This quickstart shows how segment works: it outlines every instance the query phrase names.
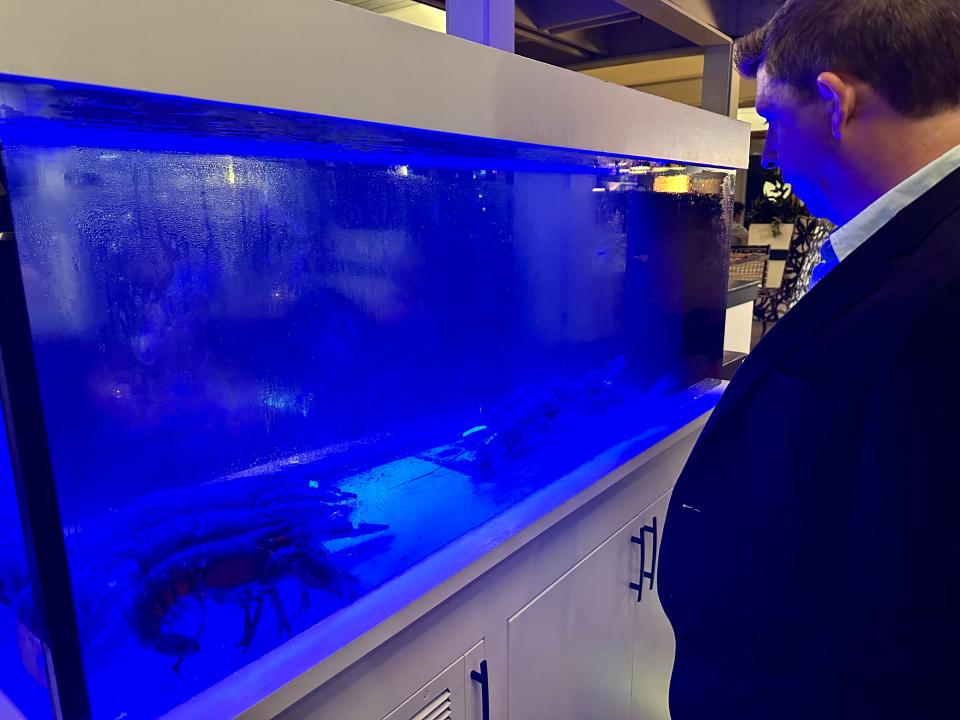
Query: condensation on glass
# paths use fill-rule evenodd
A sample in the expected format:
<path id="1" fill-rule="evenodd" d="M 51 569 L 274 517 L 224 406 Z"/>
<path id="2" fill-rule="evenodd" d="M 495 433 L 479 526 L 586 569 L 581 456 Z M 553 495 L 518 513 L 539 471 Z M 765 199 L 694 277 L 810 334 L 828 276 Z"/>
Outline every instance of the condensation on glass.
<path id="1" fill-rule="evenodd" d="M 611 447 L 659 424 L 676 391 L 715 373 L 722 357 L 730 172 L 188 100 L 8 78 L 0 86 L 0 138 L 77 610 L 89 694 L 95 718 L 154 718 L 344 607 L 441 547 Z M 30 687 L 35 658 L 16 643 L 30 603 L 19 601 L 25 578 L 19 556 L 3 560 L 0 676 Z"/>

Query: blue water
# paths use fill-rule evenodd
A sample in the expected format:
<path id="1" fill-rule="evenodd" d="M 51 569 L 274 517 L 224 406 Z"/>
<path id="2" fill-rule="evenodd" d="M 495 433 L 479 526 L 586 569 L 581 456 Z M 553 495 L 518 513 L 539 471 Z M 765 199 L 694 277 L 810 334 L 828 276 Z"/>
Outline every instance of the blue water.
<path id="1" fill-rule="evenodd" d="M 730 181 L 719 171 L 179 99 L 13 80 L 0 84 L 0 141 L 23 273 L 94 713 L 97 718 L 154 718 L 345 606 L 462 534 L 613 445 L 656 424 L 673 393 L 717 371 L 722 353 Z"/>

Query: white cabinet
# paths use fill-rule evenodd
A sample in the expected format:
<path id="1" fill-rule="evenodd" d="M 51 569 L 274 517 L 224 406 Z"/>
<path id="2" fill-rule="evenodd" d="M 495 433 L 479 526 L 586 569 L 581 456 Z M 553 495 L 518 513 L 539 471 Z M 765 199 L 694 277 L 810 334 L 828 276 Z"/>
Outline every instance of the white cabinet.
<path id="1" fill-rule="evenodd" d="M 381 642 L 300 701 L 277 712 L 269 708 L 241 715 L 242 720 L 397 720 L 423 719 L 510 720 L 667 720 L 668 692 L 675 644 L 656 592 L 657 558 L 670 493 L 706 418 L 706 414 L 660 445 L 599 493 L 590 485 L 576 507 L 558 519 L 547 516 L 548 528 L 530 537 L 522 526 L 511 531 L 523 544 L 490 566 L 488 570 L 385 642 Z M 486 714 L 481 684 L 473 678 L 485 660 L 488 673 Z"/>
<path id="2" fill-rule="evenodd" d="M 632 552 L 630 539 L 631 527 L 627 527 L 608 540 L 565 574 L 508 621 L 508 684 L 510 720 L 582 720 L 586 718 L 604 718 L 610 720 L 630 720 L 632 661 L 634 649 L 632 627 L 635 614 L 635 598 L 628 588 Z"/>
<path id="3" fill-rule="evenodd" d="M 667 696 L 674 653 L 673 635 L 656 593 L 656 561 L 669 495 L 664 496 L 622 528 L 508 620 L 508 684 L 510 720 L 582 720 L 587 717 L 608 720 L 640 720 L 668 718 Z"/>
<path id="4" fill-rule="evenodd" d="M 645 545 L 634 544 L 633 568 L 642 583 L 642 593 L 638 603 L 636 590 L 633 596 L 635 603 L 632 699 L 632 720 L 665 720 L 669 719 L 668 694 L 676 647 L 673 630 L 661 605 L 656 587 L 656 563 L 670 496 L 668 494 L 648 508 L 633 527 L 638 531 L 634 537 L 642 537 Z M 640 577 L 640 554 L 644 555 L 643 569 L 647 576 Z"/>
<path id="5" fill-rule="evenodd" d="M 481 642 L 458 659 L 386 716 L 383 720 L 481 720 L 484 716 L 484 707 L 489 705 L 489 699 L 483 696 L 487 690 L 486 661 L 483 656 L 483 643 Z"/>

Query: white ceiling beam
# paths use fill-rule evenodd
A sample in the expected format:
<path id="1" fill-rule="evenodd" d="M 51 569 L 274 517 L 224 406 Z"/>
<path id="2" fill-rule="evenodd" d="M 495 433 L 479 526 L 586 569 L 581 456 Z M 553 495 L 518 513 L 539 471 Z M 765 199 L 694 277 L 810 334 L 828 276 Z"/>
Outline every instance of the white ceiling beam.
<path id="1" fill-rule="evenodd" d="M 709 22 L 716 22 L 716 18 L 711 13 L 706 20 L 694 13 L 696 9 L 702 10 L 707 7 L 702 0 L 639 0 L 617 0 L 619 4 L 664 27 L 697 45 L 704 46 L 732 43 L 732 39 Z M 686 1 L 690 8 L 682 7 L 676 3 Z"/>
<path id="2" fill-rule="evenodd" d="M 539 29 L 554 32 L 564 32 L 568 30 L 598 27 L 629 19 L 634 16 L 633 12 L 626 9 L 616 0 L 517 0 L 517 6 Z"/>
<path id="3" fill-rule="evenodd" d="M 725 17 L 728 11 L 728 0 L 669 0 L 670 3 L 714 28 L 721 29 L 725 28 Z"/>
<path id="4" fill-rule="evenodd" d="M 700 106 L 704 109 L 730 117 L 736 117 L 739 98 L 739 77 L 733 66 L 733 39 L 717 29 L 718 21 L 714 9 L 717 4 L 715 0 L 618 0 L 619 3 L 688 40 L 704 48 L 704 81 Z"/>

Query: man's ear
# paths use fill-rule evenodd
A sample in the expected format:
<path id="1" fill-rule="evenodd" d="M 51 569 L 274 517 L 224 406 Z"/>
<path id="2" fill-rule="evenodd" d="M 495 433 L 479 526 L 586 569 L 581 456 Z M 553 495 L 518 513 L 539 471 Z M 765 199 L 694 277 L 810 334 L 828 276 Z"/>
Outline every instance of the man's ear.
<path id="1" fill-rule="evenodd" d="M 853 85 L 847 82 L 837 74 L 830 72 L 823 72 L 817 78 L 818 88 L 822 99 L 829 104 L 831 132 L 835 140 L 840 140 L 856 110 L 857 98 L 856 91 Z"/>

